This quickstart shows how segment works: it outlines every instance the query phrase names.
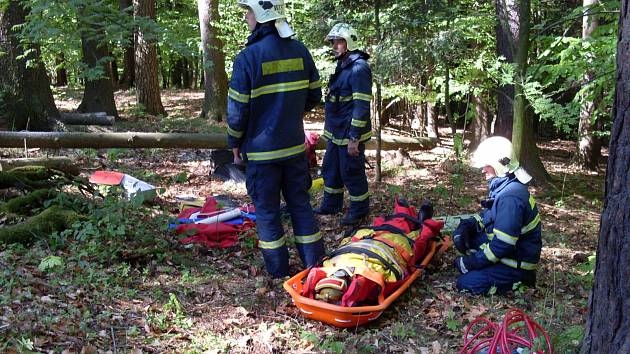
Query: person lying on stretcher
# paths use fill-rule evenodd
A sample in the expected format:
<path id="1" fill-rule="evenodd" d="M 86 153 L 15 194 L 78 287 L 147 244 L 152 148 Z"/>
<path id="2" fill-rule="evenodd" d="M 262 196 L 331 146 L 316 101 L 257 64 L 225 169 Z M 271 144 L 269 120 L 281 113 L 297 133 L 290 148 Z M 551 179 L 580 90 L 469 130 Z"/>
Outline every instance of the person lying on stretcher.
<path id="1" fill-rule="evenodd" d="M 302 289 L 302 296 L 344 306 L 361 306 L 374 304 L 378 302 L 379 295 L 388 296 L 400 286 L 422 261 L 429 251 L 430 241 L 440 235 L 440 231 L 444 225 L 443 221 L 432 220 L 433 207 L 428 201 L 422 205 L 419 213 L 405 201 L 396 199 L 394 214 L 386 217 L 375 218 L 373 225 L 356 229 L 342 241 L 341 245 L 318 267 L 311 268 Z"/>

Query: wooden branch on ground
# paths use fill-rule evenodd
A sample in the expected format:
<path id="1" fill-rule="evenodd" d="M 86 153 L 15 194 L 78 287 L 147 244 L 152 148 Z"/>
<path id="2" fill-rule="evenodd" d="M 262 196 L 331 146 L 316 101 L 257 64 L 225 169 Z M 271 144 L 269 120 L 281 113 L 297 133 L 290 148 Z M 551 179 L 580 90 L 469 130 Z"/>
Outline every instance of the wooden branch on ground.
<path id="1" fill-rule="evenodd" d="M 17 148 L 26 146 L 30 148 L 151 148 L 178 149 L 227 149 L 227 134 L 170 133 L 142 133 L 138 132 L 116 133 L 77 133 L 55 132 L 0 132 L 0 148 Z M 428 150 L 434 148 L 437 140 L 430 138 L 416 138 L 384 136 L 382 140 L 382 149 L 387 150 L 396 150 L 400 148 L 408 150 Z M 374 149 L 377 142 L 373 139 L 366 144 L 366 149 Z M 326 141 L 320 137 L 317 147 L 325 150 Z"/>
<path id="2" fill-rule="evenodd" d="M 78 166 L 74 164 L 70 158 L 65 156 L 59 156 L 57 157 L 29 158 L 8 159 L 0 160 L 0 171 L 7 171 L 15 168 L 27 166 L 41 166 L 65 172 L 75 176 L 79 175 L 80 171 Z"/>
<path id="3" fill-rule="evenodd" d="M 80 113 L 72 112 L 70 113 L 61 113 L 59 120 L 65 124 L 70 125 L 97 125 L 110 126 L 114 125 L 115 121 L 115 116 L 107 116 L 106 112 L 84 113 Z"/>

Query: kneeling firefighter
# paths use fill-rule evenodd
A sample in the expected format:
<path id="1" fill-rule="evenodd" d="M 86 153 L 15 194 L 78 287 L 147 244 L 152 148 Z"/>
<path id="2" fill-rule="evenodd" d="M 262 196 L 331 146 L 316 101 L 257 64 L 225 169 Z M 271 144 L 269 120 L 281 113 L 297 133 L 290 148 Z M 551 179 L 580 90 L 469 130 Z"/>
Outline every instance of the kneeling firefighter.
<path id="1" fill-rule="evenodd" d="M 247 10 L 245 19 L 251 33 L 243 50 L 236 57 L 228 94 L 228 142 L 233 151 L 235 164 L 247 160 L 246 181 L 247 190 L 256 208 L 258 237 L 267 270 L 274 279 L 289 275 L 288 252 L 280 215 L 280 193 L 284 197 L 290 214 L 297 248 L 305 268 L 314 265 L 323 255 L 324 249 L 318 225 L 312 210 L 308 190 L 311 183 L 305 152 L 303 121 L 304 112 L 313 109 L 321 100 L 321 85 L 318 72 L 310 53 L 302 43 L 291 38 L 295 34 L 286 21 L 284 1 L 280 0 L 238 0 L 238 4 Z"/>
<path id="2" fill-rule="evenodd" d="M 454 265 L 461 274 L 457 281 L 457 289 L 476 294 L 486 294 L 494 287 L 499 294 L 510 291 L 517 282 L 530 286 L 535 286 L 536 278 L 536 269 L 540 259 L 542 245 L 540 216 L 536 202 L 529 192 L 527 184 L 533 179 L 519 164 L 518 160 L 513 155 L 512 143 L 504 137 L 491 137 L 481 143 L 472 158 L 472 166 L 481 169 L 489 183 L 489 196 L 482 204 L 483 209 L 477 217 L 463 220 L 453 234 L 454 246 L 463 254 L 455 259 Z"/>

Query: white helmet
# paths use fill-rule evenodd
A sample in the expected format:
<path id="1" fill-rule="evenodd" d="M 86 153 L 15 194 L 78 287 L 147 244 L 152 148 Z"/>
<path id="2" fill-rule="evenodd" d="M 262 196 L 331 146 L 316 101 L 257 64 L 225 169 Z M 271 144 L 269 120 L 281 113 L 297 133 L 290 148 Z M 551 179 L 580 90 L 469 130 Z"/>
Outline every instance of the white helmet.
<path id="1" fill-rule="evenodd" d="M 287 38 L 293 36 L 295 33 L 289 25 L 286 19 L 286 14 L 284 0 L 238 0 L 238 5 L 244 8 L 250 8 L 253 12 L 258 23 L 266 23 L 275 20 L 275 25 L 278 30 L 279 35 L 283 38 Z"/>
<path id="2" fill-rule="evenodd" d="M 346 23 L 339 23 L 334 25 L 324 40 L 331 41 L 337 39 L 345 39 L 347 44 L 348 51 L 353 51 L 358 49 L 357 40 L 358 42 L 358 36 L 356 30 Z"/>
<path id="3" fill-rule="evenodd" d="M 486 166 L 491 166 L 498 177 L 504 177 L 509 173 L 514 173 L 518 180 L 526 185 L 532 178 L 524 169 L 520 167 L 519 161 L 514 156 L 512 143 L 507 138 L 499 136 L 495 136 L 487 139 L 480 143 L 477 149 L 474 153 L 471 162 L 472 167 L 478 168 L 482 168 Z"/>

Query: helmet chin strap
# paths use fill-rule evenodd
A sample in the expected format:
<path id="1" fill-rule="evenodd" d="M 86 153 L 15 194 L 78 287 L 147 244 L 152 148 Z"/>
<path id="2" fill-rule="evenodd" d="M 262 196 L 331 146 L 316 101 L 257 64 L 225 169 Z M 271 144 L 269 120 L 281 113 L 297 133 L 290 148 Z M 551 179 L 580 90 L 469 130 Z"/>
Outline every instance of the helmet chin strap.
<path id="1" fill-rule="evenodd" d="M 514 175 L 520 182 L 524 184 L 528 184 L 533 178 L 532 176 L 527 173 L 527 171 L 520 166 L 519 166 L 515 169 L 513 171 L 509 171 L 511 159 L 505 157 L 498 161 L 502 164 L 502 165 L 508 167 L 508 172 L 510 172 L 514 174 Z"/>
<path id="2" fill-rule="evenodd" d="M 534 178 L 526 172 L 522 167 L 519 167 L 513 172 L 515 176 L 520 182 L 524 184 L 527 184 Z"/>

